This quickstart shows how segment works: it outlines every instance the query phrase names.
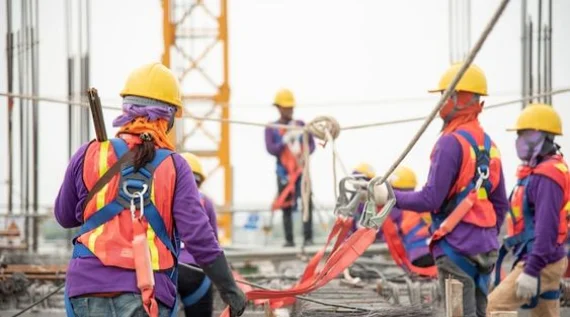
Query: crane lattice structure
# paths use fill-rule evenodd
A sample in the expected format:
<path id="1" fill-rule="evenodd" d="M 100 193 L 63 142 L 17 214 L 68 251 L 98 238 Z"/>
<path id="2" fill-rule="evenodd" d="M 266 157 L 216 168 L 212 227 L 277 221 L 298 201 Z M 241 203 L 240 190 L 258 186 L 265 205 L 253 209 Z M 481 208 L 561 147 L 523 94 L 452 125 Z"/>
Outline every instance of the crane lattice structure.
<path id="1" fill-rule="evenodd" d="M 179 78 L 182 88 L 185 113 L 196 114 L 201 110 L 204 117 L 226 119 L 230 118 L 229 100 L 230 96 L 229 77 L 227 13 L 227 0 L 163 0 L 163 28 L 164 50 L 161 62 L 172 69 Z M 230 127 L 227 121 L 208 123 L 198 120 L 186 120 L 177 123 L 172 135 L 179 152 L 189 151 L 200 157 L 203 162 L 216 161 L 206 172 L 209 180 L 221 173 L 224 192 L 222 194 L 213 192 L 213 198 L 222 204 L 222 213 L 218 215 L 219 237 L 222 244 L 229 244 L 231 237 L 232 215 L 230 211 L 233 199 L 232 168 L 230 162 Z"/>

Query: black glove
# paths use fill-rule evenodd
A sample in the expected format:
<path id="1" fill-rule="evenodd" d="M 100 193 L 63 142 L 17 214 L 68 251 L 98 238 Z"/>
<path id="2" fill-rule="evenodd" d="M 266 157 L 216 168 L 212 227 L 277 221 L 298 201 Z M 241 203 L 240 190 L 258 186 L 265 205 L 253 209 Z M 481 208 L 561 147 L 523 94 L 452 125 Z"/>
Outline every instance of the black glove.
<path id="1" fill-rule="evenodd" d="M 233 277 L 231 270 L 223 253 L 216 258 L 214 262 L 207 266 L 203 267 L 204 272 L 212 281 L 219 291 L 222 299 L 230 308 L 230 316 L 233 317 L 241 316 L 246 308 L 247 300 L 245 295 L 237 285 Z"/>

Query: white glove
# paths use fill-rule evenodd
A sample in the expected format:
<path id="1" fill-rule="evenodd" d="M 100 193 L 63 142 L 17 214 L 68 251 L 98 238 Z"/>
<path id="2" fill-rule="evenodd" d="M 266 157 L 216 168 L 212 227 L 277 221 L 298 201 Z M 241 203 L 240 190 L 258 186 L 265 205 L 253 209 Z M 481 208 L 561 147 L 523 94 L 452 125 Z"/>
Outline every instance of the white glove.
<path id="1" fill-rule="evenodd" d="M 522 272 L 517 279 L 515 284 L 516 290 L 516 297 L 527 300 L 531 299 L 533 297 L 537 296 L 538 286 L 538 279 L 523 272 Z"/>
<path id="2" fill-rule="evenodd" d="M 384 183 L 379 185 L 378 184 L 374 186 L 374 190 L 373 195 L 374 200 L 377 205 L 382 205 L 386 204 L 388 197 L 388 191 L 386 186 Z"/>

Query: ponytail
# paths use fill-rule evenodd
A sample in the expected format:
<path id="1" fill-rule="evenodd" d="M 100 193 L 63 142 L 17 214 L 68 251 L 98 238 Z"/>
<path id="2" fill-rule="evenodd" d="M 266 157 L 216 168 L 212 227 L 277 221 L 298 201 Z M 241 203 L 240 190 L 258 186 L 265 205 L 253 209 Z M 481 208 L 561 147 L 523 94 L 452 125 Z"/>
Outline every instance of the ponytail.
<path id="1" fill-rule="evenodd" d="M 153 160 L 155 155 L 155 145 L 153 140 L 153 136 L 149 133 L 145 132 L 145 133 L 140 134 L 140 136 L 142 143 L 136 146 L 134 162 L 134 167 L 135 171 L 137 171 Z"/>

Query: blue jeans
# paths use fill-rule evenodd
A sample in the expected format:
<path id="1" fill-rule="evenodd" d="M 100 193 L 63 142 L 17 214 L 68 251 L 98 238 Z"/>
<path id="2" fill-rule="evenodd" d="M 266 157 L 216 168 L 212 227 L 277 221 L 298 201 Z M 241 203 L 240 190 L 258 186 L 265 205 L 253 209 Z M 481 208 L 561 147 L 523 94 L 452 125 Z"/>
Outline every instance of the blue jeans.
<path id="1" fill-rule="evenodd" d="M 74 314 L 78 317 L 148 317 L 148 315 L 144 309 L 142 304 L 142 300 L 140 294 L 130 293 L 126 293 L 115 297 L 110 298 L 102 297 L 88 297 L 90 296 L 71 298 L 70 300 L 73 307 Z M 170 308 L 158 302 L 159 306 L 159 317 L 169 317 L 171 312 Z"/>

